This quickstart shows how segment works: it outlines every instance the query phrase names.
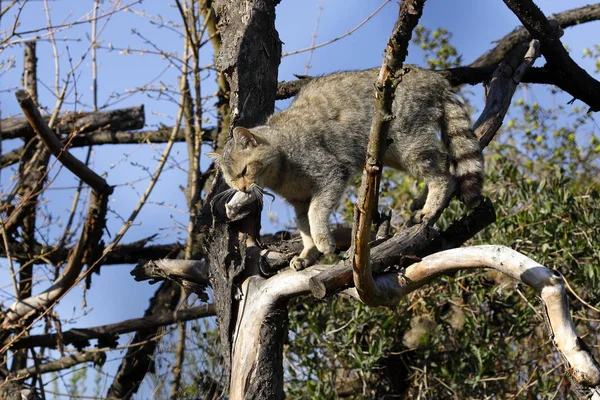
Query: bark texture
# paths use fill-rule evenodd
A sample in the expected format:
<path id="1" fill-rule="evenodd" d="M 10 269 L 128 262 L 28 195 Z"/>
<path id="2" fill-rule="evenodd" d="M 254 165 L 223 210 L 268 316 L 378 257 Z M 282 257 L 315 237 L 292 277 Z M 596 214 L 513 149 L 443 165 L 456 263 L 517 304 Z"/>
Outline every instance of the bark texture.
<path id="1" fill-rule="evenodd" d="M 144 106 L 140 105 L 133 107 L 115 110 L 64 114 L 58 116 L 54 131 L 61 133 L 86 133 L 98 130 L 121 131 L 141 129 L 144 125 L 145 121 Z M 35 133 L 26 118 L 9 118 L 1 120 L 1 135 L 3 139 L 24 138 L 24 139 L 34 137 Z M 43 118 L 47 123 L 51 117 L 48 116 Z"/>
<path id="2" fill-rule="evenodd" d="M 237 330 L 249 317 L 255 326 L 261 326 L 269 321 L 267 326 L 284 326 L 288 318 L 285 306 L 276 307 L 268 313 L 250 315 L 240 309 L 240 299 L 246 302 L 253 297 L 249 292 L 241 292 L 240 286 L 242 279 L 253 280 L 250 276 L 258 275 L 259 248 L 246 251 L 246 245 L 254 245 L 258 228 L 260 209 L 244 220 L 237 222 L 230 227 L 219 221 L 213 229 L 211 243 L 208 250 L 212 284 L 215 294 L 215 302 L 219 319 L 222 349 L 227 369 L 232 365 L 235 369 L 230 378 L 231 398 L 283 398 L 282 350 L 284 329 L 263 331 L 264 337 L 253 337 L 248 343 L 237 337 L 244 329 Z M 275 26 L 275 10 L 278 0 L 255 0 L 243 2 L 233 2 L 225 0 L 216 0 L 213 4 L 222 38 L 216 64 L 227 79 L 230 90 L 229 104 L 231 112 L 230 128 L 236 126 L 252 127 L 264 122 L 269 115 L 273 113 L 276 95 L 278 70 L 281 54 L 281 44 Z M 252 349 L 245 358 L 240 358 L 240 351 Z M 216 191 L 222 187 L 217 179 Z M 257 360 L 271 360 L 267 363 L 262 363 Z M 234 343 L 242 345 L 243 349 L 238 348 Z M 248 368 L 252 369 L 252 374 L 247 374 Z M 263 344 L 257 348 L 257 341 Z M 243 232 L 248 236 L 238 236 Z"/>
<path id="3" fill-rule="evenodd" d="M 219 19 L 218 26 L 221 33 L 221 44 L 220 51 L 216 60 L 217 67 L 224 73 L 229 83 L 230 89 L 231 126 L 253 127 L 265 121 L 267 117 L 273 113 L 277 85 L 278 67 L 280 63 L 281 51 L 281 42 L 275 27 L 275 7 L 280 0 L 259 0 L 240 2 L 234 2 L 226 0 L 215 0 L 213 6 Z"/>
<path id="4" fill-rule="evenodd" d="M 405 0 L 399 4 L 399 15 L 387 45 L 382 66 L 375 87 L 375 93 L 376 103 L 370 130 L 367 154 L 357 201 L 354 208 L 353 242 L 351 256 L 354 274 L 354 282 L 362 301 L 369 305 L 374 300 L 376 290 L 373 286 L 369 245 L 373 216 L 377 211 L 379 192 L 379 187 L 383 166 L 383 159 L 387 146 L 386 142 L 392 115 L 392 105 L 396 88 L 401 82 L 403 73 L 402 69 L 403 63 L 408 53 L 408 47 L 412 34 L 422 14 L 425 0 Z"/>

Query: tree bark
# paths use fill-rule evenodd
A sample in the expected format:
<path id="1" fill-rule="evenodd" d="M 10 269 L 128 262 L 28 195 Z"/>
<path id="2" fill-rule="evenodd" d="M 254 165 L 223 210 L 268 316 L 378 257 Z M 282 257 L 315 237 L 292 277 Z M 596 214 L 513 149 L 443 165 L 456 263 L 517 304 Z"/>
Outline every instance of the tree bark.
<path id="1" fill-rule="evenodd" d="M 142 318 L 125 320 L 117 323 L 107 325 L 85 328 L 76 328 L 57 334 L 34 335 L 22 338 L 17 340 L 11 344 L 10 349 L 16 349 L 34 347 L 58 347 L 59 342 L 61 346 L 72 344 L 78 349 L 82 349 L 89 346 L 89 340 L 98 339 L 98 347 L 111 347 L 116 345 L 118 336 L 130 332 L 156 329 L 179 322 L 188 321 L 215 315 L 215 308 L 213 304 L 208 304 L 179 310 L 174 313 L 170 312 L 149 315 Z"/>
<path id="2" fill-rule="evenodd" d="M 260 209 L 246 219 L 229 227 L 222 222 L 217 223 L 212 232 L 208 254 L 211 271 L 211 281 L 215 295 L 221 339 L 221 344 L 226 370 L 230 370 L 230 399 L 253 398 L 263 398 L 278 399 L 283 398 L 283 369 L 282 365 L 283 337 L 287 332 L 284 328 L 261 331 L 247 341 L 239 336 L 246 330 L 242 328 L 250 319 L 259 326 L 284 327 L 287 323 L 287 310 L 284 304 L 277 304 L 258 314 L 250 315 L 241 308 L 240 299 L 245 303 L 254 298 L 251 293 L 241 293 L 240 282 L 262 281 L 262 278 L 251 278 L 259 274 L 259 248 L 252 247 L 246 250 L 246 244 L 252 245 L 254 241 L 240 235 L 240 229 L 252 234 L 258 232 L 257 226 Z M 239 2 L 215 0 L 213 6 L 217 16 L 221 37 L 220 50 L 215 63 L 228 80 L 230 91 L 231 126 L 253 127 L 263 122 L 273 113 L 277 86 L 277 77 L 281 54 L 281 44 L 275 26 L 275 10 L 278 0 L 254 0 Z"/>
<path id="3" fill-rule="evenodd" d="M 79 134 L 91 132 L 98 130 L 119 131 L 134 130 L 143 128 L 145 121 L 144 106 L 140 105 L 135 107 L 113 110 L 79 113 L 63 114 L 58 117 L 54 128 L 55 132 L 66 133 L 78 132 Z M 2 120 L 0 125 L 1 127 L 0 136 L 4 139 L 11 139 L 18 138 L 27 139 L 35 136 L 35 133 L 26 118 L 8 118 Z M 47 123 L 51 117 L 45 116 L 43 120 Z"/>

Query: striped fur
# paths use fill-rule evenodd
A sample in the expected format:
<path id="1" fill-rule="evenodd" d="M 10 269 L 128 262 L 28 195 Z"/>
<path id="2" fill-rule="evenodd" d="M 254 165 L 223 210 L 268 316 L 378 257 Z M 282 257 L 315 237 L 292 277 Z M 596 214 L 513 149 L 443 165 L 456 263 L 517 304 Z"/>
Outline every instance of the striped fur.
<path id="1" fill-rule="evenodd" d="M 331 253 L 334 249 L 334 241 L 329 229 L 329 217 L 338 205 L 351 178 L 363 168 L 373 112 L 373 86 L 379 70 L 341 72 L 314 79 L 305 86 L 288 109 L 272 116 L 265 125 L 249 129 L 235 128 L 219 159 L 219 166 L 227 183 L 235 189 L 248 192 L 255 185 L 269 188 L 283 197 L 294 207 L 304 246 L 302 253 L 291 262 L 294 268 L 302 268 L 313 263 L 320 253 Z M 413 215 L 413 220 L 431 225 L 436 221 L 457 185 L 460 199 L 470 206 L 477 202 L 481 194 L 483 179 L 483 159 L 467 113 L 445 79 L 435 72 L 407 65 L 410 70 L 396 90 L 389 136 L 391 140 L 384 158 L 385 165 L 406 171 L 424 180 L 428 186 L 428 192 Z M 437 138 L 441 129 L 442 141 Z"/>

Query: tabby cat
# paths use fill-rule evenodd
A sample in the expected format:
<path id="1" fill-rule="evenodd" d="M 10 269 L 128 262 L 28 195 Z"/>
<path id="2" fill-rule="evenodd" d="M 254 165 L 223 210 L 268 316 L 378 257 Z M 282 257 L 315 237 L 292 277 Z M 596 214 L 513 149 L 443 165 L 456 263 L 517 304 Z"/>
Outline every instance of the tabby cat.
<path id="1" fill-rule="evenodd" d="M 237 126 L 221 154 L 211 154 L 217 160 L 226 182 L 234 189 L 260 197 L 263 188 L 268 188 L 284 197 L 294 208 L 303 242 L 303 251 L 290 263 L 294 269 L 301 269 L 313 264 L 321 253 L 333 253 L 335 243 L 329 228 L 329 216 L 337 208 L 350 180 L 364 165 L 369 132 L 374 108 L 373 91 L 378 69 L 360 71 L 341 72 L 316 78 L 305 85 L 287 110 L 272 115 L 264 125 L 249 129 Z M 436 72 L 406 65 L 408 71 L 396 90 L 393 106 L 393 117 L 388 136 L 391 140 L 384 158 L 384 165 L 409 172 L 427 182 L 428 192 L 418 205 L 420 209 L 413 214 L 413 221 L 431 225 L 435 222 L 456 188 L 459 198 L 469 206 L 475 205 L 480 199 L 483 182 L 483 159 L 479 144 L 472 129 L 468 113 L 445 79 Z M 441 129 L 441 142 L 437 136 Z"/>

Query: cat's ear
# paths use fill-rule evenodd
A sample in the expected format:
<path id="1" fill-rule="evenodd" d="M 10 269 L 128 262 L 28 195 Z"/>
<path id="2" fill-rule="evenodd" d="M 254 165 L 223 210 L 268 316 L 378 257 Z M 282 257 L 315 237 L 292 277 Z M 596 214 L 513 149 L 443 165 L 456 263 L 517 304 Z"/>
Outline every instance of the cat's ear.
<path id="1" fill-rule="evenodd" d="M 221 157 L 221 154 L 218 152 L 210 152 L 205 154 L 208 158 L 214 161 L 218 161 Z"/>
<path id="2" fill-rule="evenodd" d="M 233 138 L 236 144 L 237 145 L 243 148 L 254 147 L 258 146 L 258 142 L 256 138 L 251 131 L 245 128 L 241 127 L 236 127 L 233 131 Z"/>
<path id="3" fill-rule="evenodd" d="M 221 158 L 221 154 L 218 152 L 210 152 L 205 154 L 207 157 L 213 161 L 218 164 L 220 162 Z"/>

